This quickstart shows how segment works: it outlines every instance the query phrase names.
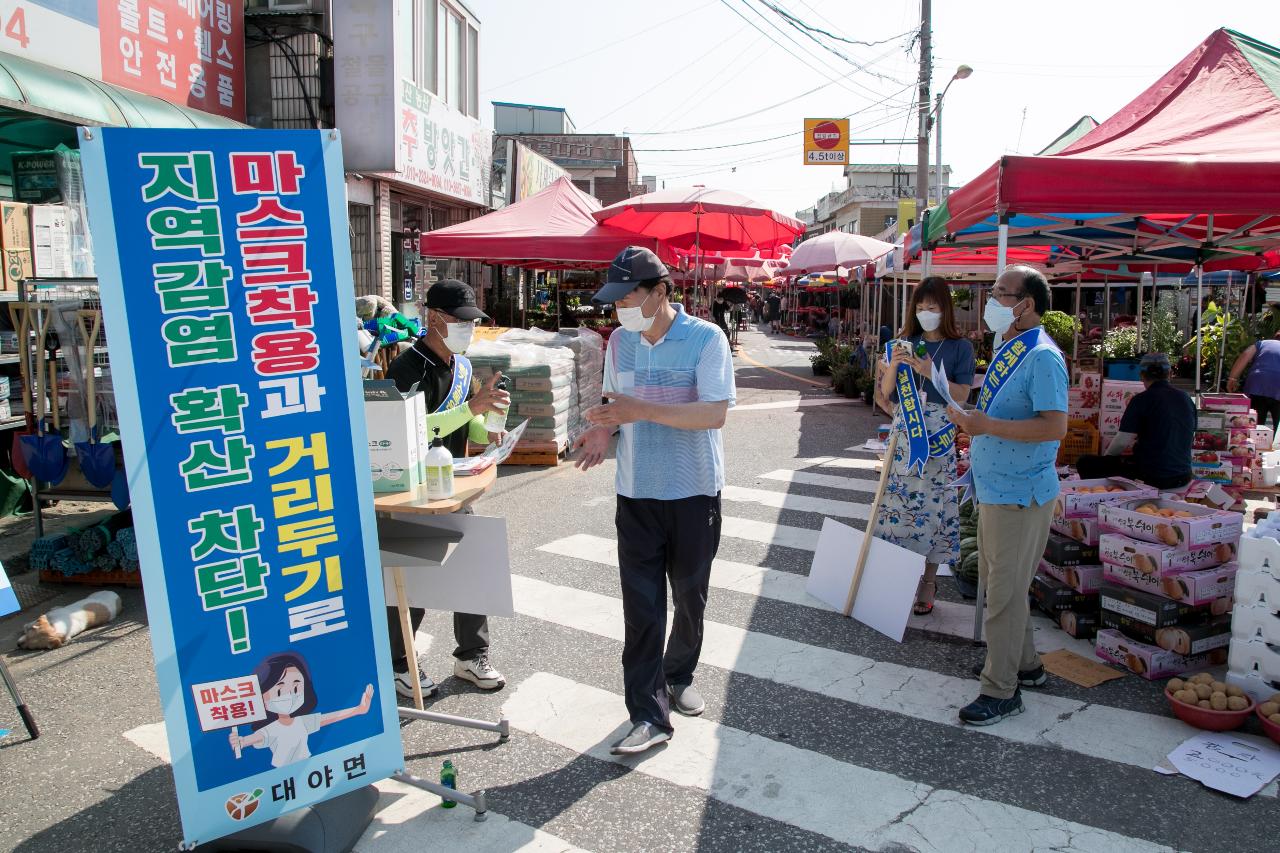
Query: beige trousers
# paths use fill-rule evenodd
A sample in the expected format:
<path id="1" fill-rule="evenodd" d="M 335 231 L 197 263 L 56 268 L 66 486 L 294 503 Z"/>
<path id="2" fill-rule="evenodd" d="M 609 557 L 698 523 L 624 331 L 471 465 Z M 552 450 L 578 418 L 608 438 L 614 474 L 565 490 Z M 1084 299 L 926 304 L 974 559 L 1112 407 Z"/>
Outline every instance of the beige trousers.
<path id="1" fill-rule="evenodd" d="M 978 543 L 979 574 L 985 590 L 984 634 L 987 642 L 987 659 L 980 680 L 980 693 L 1002 699 L 1013 697 L 1018 686 L 1017 675 L 1019 670 L 1032 670 L 1041 664 L 1034 646 L 1028 597 L 1029 588 L 1046 546 L 1053 507 L 1051 503 L 1026 507 L 1015 505 L 979 504 Z"/>

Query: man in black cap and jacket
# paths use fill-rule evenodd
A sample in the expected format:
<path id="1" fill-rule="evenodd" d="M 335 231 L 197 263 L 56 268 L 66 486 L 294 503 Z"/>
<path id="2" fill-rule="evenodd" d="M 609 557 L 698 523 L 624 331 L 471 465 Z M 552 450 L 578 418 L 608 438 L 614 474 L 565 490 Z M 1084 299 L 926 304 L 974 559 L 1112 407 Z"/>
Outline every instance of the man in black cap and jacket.
<path id="1" fill-rule="evenodd" d="M 464 457 L 468 440 L 486 444 L 491 439 L 484 426 L 484 414 L 508 407 L 510 395 L 494 387 L 501 375 L 496 373 L 485 386 L 457 372 L 461 365 L 454 357 L 463 353 L 471 342 L 476 322 L 490 318 L 477 308 L 472 288 L 459 280 L 445 279 L 433 284 L 427 292 L 424 334 L 391 363 L 387 375 L 403 394 L 416 385 L 426 397 L 426 409 L 430 414 L 465 401 L 473 415 L 466 430 L 460 428 L 441 438 L 454 457 Z M 489 662 L 489 634 L 487 618 L 482 615 L 454 613 L 454 632 L 456 641 L 454 675 L 489 691 L 504 686 L 505 678 Z M 397 608 L 387 607 L 396 693 L 412 699 L 412 683 Z M 419 667 L 419 676 L 423 696 L 433 695 L 438 688 Z M 425 609 L 410 609 L 411 628 L 416 633 L 425 615 Z"/>

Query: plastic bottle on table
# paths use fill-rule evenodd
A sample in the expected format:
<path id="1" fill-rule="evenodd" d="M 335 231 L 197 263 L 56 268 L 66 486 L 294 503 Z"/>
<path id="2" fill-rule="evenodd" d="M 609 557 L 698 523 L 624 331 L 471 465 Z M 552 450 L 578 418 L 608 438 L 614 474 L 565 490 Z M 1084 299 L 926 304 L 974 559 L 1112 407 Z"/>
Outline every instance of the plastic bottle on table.
<path id="1" fill-rule="evenodd" d="M 432 500 L 441 500 L 451 498 L 454 492 L 453 455 L 444 445 L 438 427 L 432 431 L 436 433 L 425 459 L 425 476 L 427 499 Z"/>

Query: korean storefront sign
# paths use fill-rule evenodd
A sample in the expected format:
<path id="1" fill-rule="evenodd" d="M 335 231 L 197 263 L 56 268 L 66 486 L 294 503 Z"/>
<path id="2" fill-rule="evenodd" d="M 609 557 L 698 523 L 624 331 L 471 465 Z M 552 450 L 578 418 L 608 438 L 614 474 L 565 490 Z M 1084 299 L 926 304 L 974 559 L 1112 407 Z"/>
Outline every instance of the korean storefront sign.
<path id="1" fill-rule="evenodd" d="M 189 107 L 243 121 L 246 113 L 244 61 L 244 0 L 58 0 L 27 0 L 0 4 L 0 50 Z"/>
<path id="2" fill-rule="evenodd" d="M 340 143 L 333 131 L 82 129 L 82 154 L 98 257 L 102 299 L 150 626 L 185 839 L 204 842 L 383 778 L 404 765 L 393 695 L 389 692 L 390 660 L 373 512 L 361 389 L 351 354 L 359 350 L 349 315 L 353 301 Z"/>

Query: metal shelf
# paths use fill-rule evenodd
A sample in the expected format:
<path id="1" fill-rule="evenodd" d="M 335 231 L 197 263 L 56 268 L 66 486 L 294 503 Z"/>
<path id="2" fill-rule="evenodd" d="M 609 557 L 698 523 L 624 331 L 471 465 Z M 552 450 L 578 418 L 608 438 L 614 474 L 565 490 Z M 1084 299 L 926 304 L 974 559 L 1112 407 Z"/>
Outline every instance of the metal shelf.
<path id="1" fill-rule="evenodd" d="M 0 431 L 6 431 L 21 426 L 25 421 L 25 416 L 19 416 L 1 420 L 0 421 Z"/>

